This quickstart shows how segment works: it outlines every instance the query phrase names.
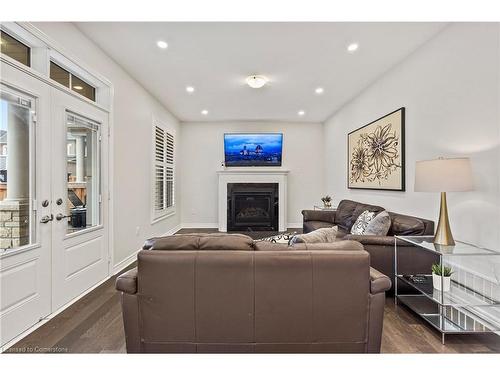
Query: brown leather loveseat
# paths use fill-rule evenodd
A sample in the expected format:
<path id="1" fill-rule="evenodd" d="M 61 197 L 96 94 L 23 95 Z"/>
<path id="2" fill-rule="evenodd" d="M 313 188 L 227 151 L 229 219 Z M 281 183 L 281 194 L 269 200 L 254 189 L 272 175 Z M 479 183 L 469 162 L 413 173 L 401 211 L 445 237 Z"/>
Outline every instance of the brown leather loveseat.
<path id="1" fill-rule="evenodd" d="M 351 229 L 358 216 L 365 210 L 378 213 L 384 210 L 383 207 L 347 200 L 342 200 L 336 209 L 327 211 L 315 210 L 302 210 L 303 220 L 303 232 L 307 233 L 320 228 L 338 226 L 338 239 L 354 240 L 363 244 L 365 250 L 370 253 L 371 266 L 394 280 L 394 248 L 396 235 L 415 236 L 434 235 L 434 222 L 426 219 L 389 212 L 391 220 L 391 226 L 386 236 L 363 235 L 354 235 L 350 234 Z M 398 261 L 399 270 L 406 274 L 430 273 L 431 264 L 440 260 L 432 254 L 415 248 L 400 240 L 398 246 L 406 247 L 399 253 L 402 258 Z"/>
<path id="2" fill-rule="evenodd" d="M 217 234 L 197 235 L 178 235 L 154 239 L 138 255 L 138 267 L 119 276 L 115 285 L 121 293 L 127 352 L 259 352 L 263 353 L 276 352 L 380 352 L 385 293 L 392 283 L 386 276 L 369 267 L 369 254 L 356 241 L 343 241 L 332 244 L 302 245 L 296 248 L 278 247 L 273 250 L 264 250 L 247 236 Z"/>

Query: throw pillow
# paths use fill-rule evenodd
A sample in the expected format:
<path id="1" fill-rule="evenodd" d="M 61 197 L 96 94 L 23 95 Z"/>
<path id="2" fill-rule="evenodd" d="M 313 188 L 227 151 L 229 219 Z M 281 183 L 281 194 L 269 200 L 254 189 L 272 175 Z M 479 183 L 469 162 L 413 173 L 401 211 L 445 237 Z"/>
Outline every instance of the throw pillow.
<path id="1" fill-rule="evenodd" d="M 338 228 L 335 226 L 330 228 L 321 228 L 306 234 L 302 234 L 294 236 L 290 243 L 291 244 L 304 242 L 305 243 L 328 243 L 335 242 L 336 240 Z"/>
<path id="2" fill-rule="evenodd" d="M 382 211 L 369 222 L 362 235 L 369 235 L 386 236 L 389 231 L 391 224 L 391 219 L 389 213 L 386 211 Z"/>
<path id="3" fill-rule="evenodd" d="M 259 242 L 263 241 L 267 242 L 285 244 L 289 244 L 290 240 L 295 236 L 296 232 L 292 232 L 294 233 L 283 233 L 276 235 L 255 240 L 254 242 Z"/>
<path id="4" fill-rule="evenodd" d="M 367 210 L 364 210 L 359 216 L 356 220 L 351 229 L 351 234 L 360 235 L 362 235 L 369 223 L 374 217 L 375 216 L 375 212 L 371 212 Z"/>

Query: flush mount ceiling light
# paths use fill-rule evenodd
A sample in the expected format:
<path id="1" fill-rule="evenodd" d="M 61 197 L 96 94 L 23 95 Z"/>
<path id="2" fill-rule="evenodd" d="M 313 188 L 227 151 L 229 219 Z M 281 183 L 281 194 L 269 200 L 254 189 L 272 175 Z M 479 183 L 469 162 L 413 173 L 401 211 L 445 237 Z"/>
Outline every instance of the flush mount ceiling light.
<path id="1" fill-rule="evenodd" d="M 299 116 L 304 116 L 305 115 L 305 111 L 303 110 L 299 110 L 298 113 Z"/>
<path id="2" fill-rule="evenodd" d="M 204 115 L 208 115 L 208 110 L 205 109 L 201 111 L 201 114 Z"/>
<path id="3" fill-rule="evenodd" d="M 355 52 L 359 48 L 359 44 L 357 43 L 352 43 L 347 46 L 347 51 L 351 53 Z"/>
<path id="4" fill-rule="evenodd" d="M 164 41 L 160 40 L 158 41 L 157 42 L 157 46 L 162 49 L 164 49 L 168 48 L 168 43 Z"/>
<path id="5" fill-rule="evenodd" d="M 324 89 L 321 87 L 319 87 L 315 89 L 315 93 L 319 95 L 323 94 L 324 93 Z"/>
<path id="6" fill-rule="evenodd" d="M 84 88 L 82 86 L 76 85 L 72 87 L 76 90 L 81 90 Z"/>
<path id="7" fill-rule="evenodd" d="M 267 77 L 260 75 L 252 75 L 246 78 L 246 83 L 252 88 L 261 88 L 267 84 L 269 80 L 268 79 Z"/>
<path id="8" fill-rule="evenodd" d="M 186 90 L 188 93 L 193 93 L 195 91 L 194 87 L 190 86 L 188 86 L 187 85 Z"/>

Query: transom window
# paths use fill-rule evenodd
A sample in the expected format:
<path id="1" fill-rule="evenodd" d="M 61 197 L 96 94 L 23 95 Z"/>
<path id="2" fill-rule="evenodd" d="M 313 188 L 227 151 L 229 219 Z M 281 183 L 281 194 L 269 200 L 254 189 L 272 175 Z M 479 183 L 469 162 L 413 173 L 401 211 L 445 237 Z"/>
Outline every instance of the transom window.
<path id="1" fill-rule="evenodd" d="M 29 67 L 30 65 L 30 47 L 29 47 L 13 37 L 1 30 L 0 33 L 0 47 L 1 53 L 6 55 L 19 62 Z"/>
<path id="2" fill-rule="evenodd" d="M 154 187 L 153 198 L 153 221 L 173 212 L 175 204 L 174 195 L 174 170 L 175 166 L 174 162 L 175 140 L 174 135 L 165 128 L 158 125 L 154 125 L 154 164 L 153 183 Z"/>
<path id="3" fill-rule="evenodd" d="M 95 88 L 77 76 L 68 71 L 57 64 L 51 60 L 50 65 L 50 78 L 77 93 L 95 102 Z"/>

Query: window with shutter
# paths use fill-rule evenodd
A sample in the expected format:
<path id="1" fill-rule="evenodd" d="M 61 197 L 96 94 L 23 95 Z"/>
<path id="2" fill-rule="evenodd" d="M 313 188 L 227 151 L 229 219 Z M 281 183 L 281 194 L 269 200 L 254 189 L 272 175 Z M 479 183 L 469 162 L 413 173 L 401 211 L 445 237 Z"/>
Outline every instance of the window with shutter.
<path id="1" fill-rule="evenodd" d="M 174 179 L 174 169 L 175 139 L 173 133 L 168 131 L 164 127 L 154 124 L 154 155 L 153 190 L 154 188 L 152 205 L 153 207 L 153 220 L 159 219 L 174 212 L 175 203 L 174 196 L 174 190 L 175 186 Z"/>

